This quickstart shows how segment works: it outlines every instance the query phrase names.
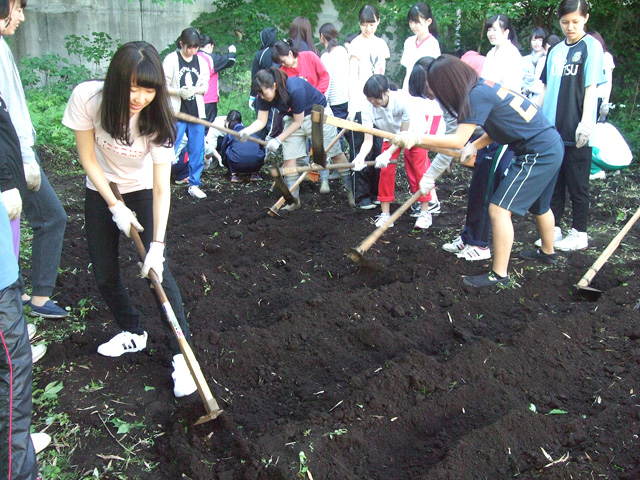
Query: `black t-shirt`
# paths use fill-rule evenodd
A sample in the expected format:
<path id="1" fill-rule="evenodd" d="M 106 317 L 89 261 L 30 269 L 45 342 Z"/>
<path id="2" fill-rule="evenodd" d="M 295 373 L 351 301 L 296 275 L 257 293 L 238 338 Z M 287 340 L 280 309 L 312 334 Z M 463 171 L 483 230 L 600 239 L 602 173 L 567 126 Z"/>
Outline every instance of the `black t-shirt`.
<path id="1" fill-rule="evenodd" d="M 282 99 L 278 98 L 270 102 L 264 101 L 259 94 L 256 100 L 256 107 L 258 110 L 267 111 L 274 108 L 284 115 L 292 116 L 297 113 L 304 113 L 305 116 L 310 114 L 314 104 L 319 104 L 326 108 L 326 97 L 307 81 L 299 77 L 289 77 L 286 81 L 286 86 L 289 97 L 289 101 L 285 103 Z"/>
<path id="2" fill-rule="evenodd" d="M 180 52 L 178 51 L 180 87 L 187 86 L 192 87 L 197 85 L 200 75 L 199 60 L 197 55 L 194 55 L 189 63 L 185 60 Z M 193 116 L 198 117 L 198 110 L 195 95 L 187 99 L 181 99 L 181 103 L 180 112 L 182 112 Z"/>
<path id="3" fill-rule="evenodd" d="M 560 141 L 559 136 L 555 129 L 536 106 L 528 99 L 519 93 L 509 90 L 501 85 L 488 80 L 481 79 L 469 93 L 471 112 L 467 117 L 458 119 L 458 123 L 464 123 L 481 125 L 489 136 L 495 141 L 503 145 L 507 145 L 518 155 L 536 152 L 548 142 Z"/>
<path id="4" fill-rule="evenodd" d="M 4 191 L 18 187 L 22 192 L 26 192 L 26 183 L 23 166 L 19 139 L 8 112 L 4 99 L 0 95 L 0 191 Z"/>

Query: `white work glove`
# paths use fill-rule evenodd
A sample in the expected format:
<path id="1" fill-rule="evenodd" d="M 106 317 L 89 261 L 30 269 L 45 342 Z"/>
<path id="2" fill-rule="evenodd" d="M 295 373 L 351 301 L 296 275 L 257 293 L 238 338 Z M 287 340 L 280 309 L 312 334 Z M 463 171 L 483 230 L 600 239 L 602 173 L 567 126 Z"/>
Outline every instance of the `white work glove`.
<path id="1" fill-rule="evenodd" d="M 375 168 L 381 169 L 387 167 L 391 159 L 391 155 L 389 151 L 387 150 L 376 157 L 375 162 Z"/>
<path id="2" fill-rule="evenodd" d="M 161 284 L 162 283 L 163 277 L 163 264 L 165 260 L 164 255 L 164 244 L 159 242 L 152 242 L 141 267 L 141 276 L 145 278 L 149 278 L 149 274 L 150 268 L 154 270 Z"/>
<path id="3" fill-rule="evenodd" d="M 412 148 L 416 145 L 421 144 L 422 140 L 422 134 L 406 131 L 400 133 L 393 137 L 391 143 L 402 148 L 408 149 Z"/>
<path id="4" fill-rule="evenodd" d="M 179 91 L 179 95 L 182 99 L 187 100 L 193 96 L 194 94 L 194 90 L 190 87 L 186 86 L 182 86 Z"/>
<path id="5" fill-rule="evenodd" d="M 2 192 L 2 199 L 10 221 L 17 219 L 19 217 L 22 210 L 22 200 L 19 192 L 17 188 L 13 188 Z"/>
<path id="6" fill-rule="evenodd" d="M 365 162 L 365 156 L 357 155 L 353 162 L 352 166 L 352 170 L 357 172 L 362 170 L 366 167 Z"/>
<path id="7" fill-rule="evenodd" d="M 435 186 L 435 178 L 434 178 L 426 173 L 425 173 L 419 183 L 419 187 L 422 195 L 428 195 L 431 190 L 433 190 Z"/>
<path id="8" fill-rule="evenodd" d="M 109 208 L 112 214 L 112 218 L 118 227 L 127 237 L 131 237 L 131 226 L 133 225 L 138 232 L 142 232 L 144 229 L 138 221 L 134 213 L 127 207 L 126 207 L 122 201 L 118 201 L 115 205 Z"/>
<path id="9" fill-rule="evenodd" d="M 575 133 L 576 147 L 580 148 L 587 144 L 590 136 L 591 130 L 590 126 L 581 122 L 580 121 L 577 128 Z"/>
<path id="10" fill-rule="evenodd" d="M 34 191 L 39 191 L 41 184 L 41 176 L 40 167 L 38 163 L 34 161 L 30 163 L 24 163 L 23 165 L 25 177 L 27 184 L 28 189 Z"/>
<path id="11" fill-rule="evenodd" d="M 248 104 L 249 108 L 253 111 L 255 111 L 255 105 L 256 97 L 252 95 L 249 98 L 249 102 Z"/>
<path id="12" fill-rule="evenodd" d="M 234 45 L 230 45 L 228 48 L 228 52 L 231 53 L 236 53 L 236 47 Z"/>
<path id="13" fill-rule="evenodd" d="M 266 149 L 271 152 L 276 152 L 281 145 L 283 143 L 277 138 L 272 138 L 274 139 L 269 140 L 266 146 Z"/>
<path id="14" fill-rule="evenodd" d="M 477 148 L 471 143 L 466 144 L 460 151 L 460 156 L 457 161 L 462 165 L 469 166 L 472 162 L 474 157 L 477 153 Z"/>
<path id="15" fill-rule="evenodd" d="M 600 107 L 599 110 L 599 117 L 602 118 L 606 117 L 610 111 L 611 103 L 605 103 L 603 102 Z"/>
<path id="16" fill-rule="evenodd" d="M 246 128 L 238 132 L 238 138 L 240 142 L 245 143 L 248 139 L 250 135 Z"/>

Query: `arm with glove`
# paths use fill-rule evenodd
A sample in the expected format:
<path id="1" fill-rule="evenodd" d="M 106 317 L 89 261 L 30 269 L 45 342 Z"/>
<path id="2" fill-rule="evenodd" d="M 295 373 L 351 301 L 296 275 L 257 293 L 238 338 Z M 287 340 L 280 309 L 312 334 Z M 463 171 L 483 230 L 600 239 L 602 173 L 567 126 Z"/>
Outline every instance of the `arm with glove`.
<path id="1" fill-rule="evenodd" d="M 597 94 L 596 89 L 597 85 L 593 84 L 586 87 L 584 97 L 582 118 L 577 127 L 575 134 L 576 147 L 581 148 L 586 145 L 587 145 L 591 134 L 593 123 L 593 112 L 596 111 L 597 105 Z"/>

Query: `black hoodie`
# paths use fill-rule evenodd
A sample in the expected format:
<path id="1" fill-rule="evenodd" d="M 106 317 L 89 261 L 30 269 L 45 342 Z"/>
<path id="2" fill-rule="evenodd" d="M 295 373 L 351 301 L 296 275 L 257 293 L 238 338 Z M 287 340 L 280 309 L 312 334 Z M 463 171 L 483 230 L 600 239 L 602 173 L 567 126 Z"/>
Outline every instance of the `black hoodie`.
<path id="1" fill-rule="evenodd" d="M 253 62 L 251 72 L 252 80 L 260 69 L 267 69 L 273 66 L 278 66 L 280 65 L 271 61 L 271 54 L 272 48 L 277 39 L 277 33 L 276 29 L 272 27 L 269 27 L 262 30 L 260 34 L 261 49 L 256 53 Z"/>

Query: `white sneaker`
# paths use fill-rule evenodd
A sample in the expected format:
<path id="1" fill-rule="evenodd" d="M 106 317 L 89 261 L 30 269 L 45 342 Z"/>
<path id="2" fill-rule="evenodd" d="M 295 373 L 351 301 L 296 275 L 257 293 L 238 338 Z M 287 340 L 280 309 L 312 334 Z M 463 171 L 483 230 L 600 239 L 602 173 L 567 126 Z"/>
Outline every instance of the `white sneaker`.
<path id="1" fill-rule="evenodd" d="M 33 324 L 27 324 L 27 331 L 29 340 L 32 340 L 35 335 L 37 330 L 35 325 Z"/>
<path id="2" fill-rule="evenodd" d="M 374 222 L 376 227 L 380 227 L 385 224 L 390 217 L 390 213 L 380 213 L 379 215 L 375 217 L 375 221 Z M 394 226 L 394 224 L 392 223 L 387 227 L 390 228 Z"/>
<path id="3" fill-rule="evenodd" d="M 554 248 L 556 243 L 557 242 L 563 238 L 561 228 L 555 225 L 554 230 Z M 542 245 L 542 241 L 540 237 L 534 244 L 535 246 L 540 248 Z"/>
<path id="4" fill-rule="evenodd" d="M 31 346 L 32 358 L 32 363 L 34 364 L 42 358 L 45 354 L 47 350 L 47 346 L 44 344 L 39 344 L 37 345 L 33 345 Z"/>
<path id="5" fill-rule="evenodd" d="M 30 433 L 31 440 L 36 454 L 40 453 L 43 450 L 48 447 L 51 442 L 51 437 L 46 433 L 42 432 Z"/>
<path id="6" fill-rule="evenodd" d="M 606 174 L 604 170 L 601 170 L 596 173 L 592 174 L 590 174 L 589 179 L 590 180 L 602 180 L 606 179 Z"/>
<path id="7" fill-rule="evenodd" d="M 183 354 L 178 354 L 173 357 L 172 365 L 174 369 L 172 376 L 174 383 L 174 395 L 178 398 L 192 394 L 198 389 L 185 360 Z"/>
<path id="8" fill-rule="evenodd" d="M 467 245 L 461 252 L 457 254 L 457 258 L 462 258 L 468 261 L 477 261 L 489 259 L 491 258 L 491 253 L 489 247 L 482 247 L 471 245 Z"/>
<path id="9" fill-rule="evenodd" d="M 188 189 L 188 194 L 192 196 L 199 199 L 203 199 L 207 197 L 207 195 L 197 186 L 190 186 Z"/>
<path id="10" fill-rule="evenodd" d="M 146 346 L 148 335 L 146 331 L 140 335 L 126 331 L 122 331 L 107 342 L 100 345 L 96 351 L 103 356 L 118 357 L 125 353 L 131 353 L 143 350 Z"/>
<path id="11" fill-rule="evenodd" d="M 432 214 L 431 214 L 427 211 L 422 211 L 417 218 L 414 227 L 414 229 L 428 229 L 432 224 Z"/>
<path id="12" fill-rule="evenodd" d="M 588 247 L 588 237 L 586 232 L 578 232 L 576 229 L 572 228 L 565 237 L 558 241 L 554 242 L 554 248 L 561 251 L 568 251 L 583 250 Z"/>
<path id="13" fill-rule="evenodd" d="M 443 244 L 442 248 L 446 251 L 451 253 L 455 253 L 457 254 L 464 250 L 466 246 L 463 241 L 461 237 L 462 236 L 457 236 L 451 243 L 447 243 Z"/>

